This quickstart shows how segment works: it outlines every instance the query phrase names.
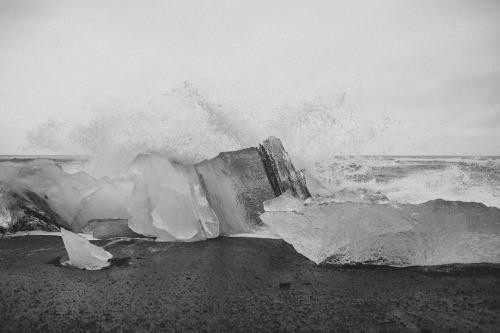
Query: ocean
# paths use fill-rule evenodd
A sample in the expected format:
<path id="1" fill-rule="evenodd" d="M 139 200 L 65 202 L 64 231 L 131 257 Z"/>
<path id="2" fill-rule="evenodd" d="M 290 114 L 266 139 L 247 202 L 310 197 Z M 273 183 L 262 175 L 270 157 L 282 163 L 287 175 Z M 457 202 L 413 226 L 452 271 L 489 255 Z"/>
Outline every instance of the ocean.
<path id="1" fill-rule="evenodd" d="M 500 208 L 500 156 L 495 156 L 360 156 L 356 157 L 337 157 L 333 160 L 317 163 L 317 173 L 322 182 L 328 187 L 333 194 L 351 190 L 355 191 L 364 190 L 380 194 L 389 202 L 419 204 L 430 200 L 441 199 L 451 201 L 476 202 L 489 206 Z"/>

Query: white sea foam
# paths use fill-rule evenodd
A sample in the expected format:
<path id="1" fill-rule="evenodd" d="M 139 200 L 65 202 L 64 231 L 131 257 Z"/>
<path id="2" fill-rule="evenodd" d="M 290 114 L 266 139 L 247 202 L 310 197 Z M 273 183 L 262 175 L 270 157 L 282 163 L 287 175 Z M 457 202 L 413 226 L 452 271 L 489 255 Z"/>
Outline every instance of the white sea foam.
<path id="1" fill-rule="evenodd" d="M 477 202 L 487 205 L 500 208 L 500 169 L 493 167 L 487 169 L 481 168 L 482 164 L 476 165 L 461 165 L 452 162 L 448 165 L 440 166 L 434 163 L 426 167 L 413 169 L 405 165 L 401 165 L 394 170 L 384 169 L 377 169 L 368 162 L 357 159 L 339 162 L 329 169 L 320 169 L 320 174 L 331 194 L 337 194 L 337 199 L 341 201 L 349 201 L 350 199 L 343 200 L 339 193 L 350 193 L 376 194 L 385 196 L 390 202 L 419 204 L 430 200 L 441 199 L 452 201 Z M 391 172 L 395 174 L 391 177 L 387 177 Z M 344 167 L 350 163 L 353 167 Z"/>

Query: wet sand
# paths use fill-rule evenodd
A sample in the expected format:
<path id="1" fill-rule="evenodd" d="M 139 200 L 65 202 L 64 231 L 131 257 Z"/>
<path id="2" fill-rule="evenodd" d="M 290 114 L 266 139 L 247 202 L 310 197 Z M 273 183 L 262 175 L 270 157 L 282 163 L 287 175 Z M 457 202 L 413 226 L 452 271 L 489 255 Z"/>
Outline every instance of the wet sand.
<path id="1" fill-rule="evenodd" d="M 319 267 L 294 251 L 293 247 L 281 240 L 246 238 L 221 238 L 197 243 L 157 243 L 145 240 L 113 241 L 98 241 L 93 243 L 103 246 L 118 258 L 110 268 L 99 271 L 86 271 L 60 265 L 61 257 L 66 254 L 61 237 L 39 236 L 0 238 L 0 332 L 83 332 L 120 331 L 139 332 L 189 331 L 229 332 L 246 331 L 265 332 L 340 331 L 439 332 L 443 331 L 498 332 L 500 325 L 500 267 L 488 265 L 455 266 L 429 270 L 424 268 L 356 267 L 347 268 Z"/>

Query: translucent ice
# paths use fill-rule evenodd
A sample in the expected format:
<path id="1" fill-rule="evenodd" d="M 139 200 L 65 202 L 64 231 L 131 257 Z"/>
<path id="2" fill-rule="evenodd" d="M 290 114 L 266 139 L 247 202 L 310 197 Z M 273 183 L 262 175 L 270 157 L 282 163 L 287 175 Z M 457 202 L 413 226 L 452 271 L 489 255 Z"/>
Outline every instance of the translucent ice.
<path id="1" fill-rule="evenodd" d="M 259 153 L 260 155 L 270 182 L 276 195 L 279 196 L 287 191 L 291 191 L 292 195 L 305 200 L 310 197 L 312 197 L 306 185 L 305 173 L 302 171 L 297 172 L 288 154 L 285 150 L 281 142 L 278 138 L 271 136 L 265 140 L 259 147 Z"/>
<path id="2" fill-rule="evenodd" d="M 203 161 L 194 166 L 207 193 L 207 197 L 220 222 L 220 231 L 222 235 L 230 235 L 253 232 L 257 230 L 268 229 L 258 217 L 263 211 L 263 201 L 276 197 L 275 196 L 257 148 L 248 148 L 242 150 L 221 153 L 213 159 Z"/>
<path id="3" fill-rule="evenodd" d="M 82 207 L 75 216 L 71 223 L 75 231 L 79 231 L 85 226 L 88 221 L 95 219 L 128 219 L 130 216 L 126 208 L 126 202 L 133 188 L 133 182 L 125 179 L 112 179 L 105 177 L 98 182 L 97 189 L 86 198 L 83 202 Z"/>
<path id="4" fill-rule="evenodd" d="M 450 202 L 442 200 L 431 201 L 420 205 L 409 205 L 393 206 L 386 204 L 372 204 L 348 202 L 338 203 L 317 199 L 300 212 L 292 211 L 266 211 L 260 218 L 286 241 L 294 246 L 296 250 L 317 263 L 345 264 L 358 263 L 383 264 L 398 266 L 485 262 L 500 263 L 500 210 L 496 208 L 474 203 Z"/>
<path id="5" fill-rule="evenodd" d="M 131 165 L 131 169 L 134 174 L 134 187 L 127 203 L 127 209 L 130 216 L 129 225 L 132 230 L 144 235 L 157 237 L 157 241 L 189 241 L 206 239 L 218 236 L 218 220 L 200 191 L 199 181 L 192 167 L 172 164 L 166 157 L 155 154 L 140 154 Z"/>
<path id="6" fill-rule="evenodd" d="M 90 220 L 81 231 L 85 234 L 90 235 L 97 239 L 107 239 L 117 237 L 139 238 L 143 236 L 134 232 L 129 228 L 128 224 L 128 220 L 124 219 L 99 219 L 95 220 Z"/>
<path id="7" fill-rule="evenodd" d="M 268 200 L 263 203 L 265 211 L 301 211 L 305 208 L 304 200 L 297 198 L 293 196 L 290 190 L 288 190 L 280 196 L 274 199 Z"/>
<path id="8" fill-rule="evenodd" d="M 55 212 L 61 220 L 65 222 L 68 228 L 72 228 L 71 222 L 77 213 L 83 207 L 85 198 L 95 190 L 97 184 L 95 180 L 87 174 L 83 172 L 79 172 L 72 174 L 65 173 L 60 166 L 55 163 L 51 160 L 38 159 L 28 162 L 6 162 L 0 163 L 0 184 L 4 190 L 22 197 L 27 193 L 32 193 L 42 200 L 46 201 L 51 210 Z"/>
<path id="9" fill-rule="evenodd" d="M 111 264 L 107 261 L 113 257 L 110 253 L 99 247 L 92 244 L 86 239 L 63 228 L 61 228 L 61 233 L 64 244 L 69 257 L 69 264 L 82 269 L 93 270 L 98 270 L 110 265 Z"/>

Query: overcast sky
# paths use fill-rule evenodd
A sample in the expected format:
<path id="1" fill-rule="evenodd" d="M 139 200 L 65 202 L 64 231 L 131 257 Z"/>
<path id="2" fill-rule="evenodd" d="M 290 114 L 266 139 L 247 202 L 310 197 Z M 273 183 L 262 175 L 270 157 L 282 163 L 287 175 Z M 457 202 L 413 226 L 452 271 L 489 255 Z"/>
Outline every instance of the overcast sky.
<path id="1" fill-rule="evenodd" d="M 0 0 L 0 154 L 22 153 L 27 143 L 26 132 L 51 117 L 74 118 L 91 104 L 102 101 L 146 100 L 150 97 L 159 96 L 187 80 L 227 100 L 293 102 L 327 92 L 345 94 L 359 116 L 400 118 L 401 129 L 414 139 L 407 142 L 394 141 L 394 154 L 500 155 L 500 1 L 271 1 L 88 1 L 48 1 Z"/>

